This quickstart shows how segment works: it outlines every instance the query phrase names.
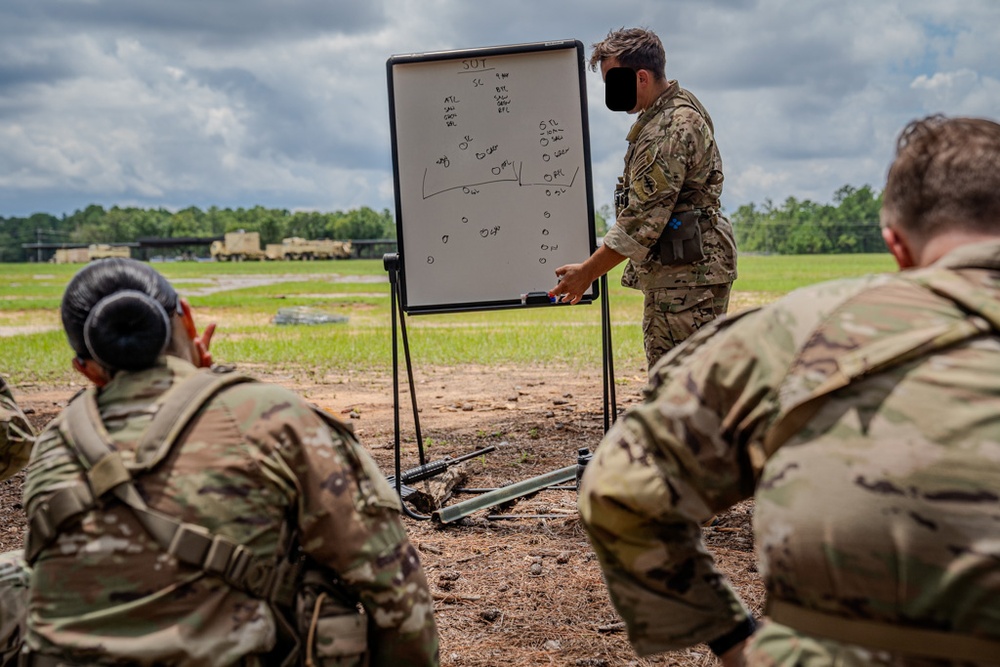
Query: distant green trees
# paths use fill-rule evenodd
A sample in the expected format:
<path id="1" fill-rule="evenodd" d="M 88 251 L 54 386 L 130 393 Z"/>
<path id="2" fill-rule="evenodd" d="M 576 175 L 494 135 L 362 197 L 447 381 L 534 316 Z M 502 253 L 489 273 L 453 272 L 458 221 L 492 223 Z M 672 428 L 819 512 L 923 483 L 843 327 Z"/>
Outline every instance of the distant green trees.
<path id="1" fill-rule="evenodd" d="M 759 208 L 754 204 L 740 206 L 730 217 L 733 224 L 739 250 L 743 252 L 754 252 L 774 254 L 823 254 L 884 252 L 885 248 L 879 225 L 879 213 L 882 202 L 882 193 L 876 195 L 868 184 L 858 189 L 846 184 L 834 194 L 834 205 L 821 205 L 808 200 L 800 201 L 791 196 L 778 208 L 769 199 Z"/>
<path id="2" fill-rule="evenodd" d="M 0 218 L 0 262 L 35 261 L 52 255 L 22 248 L 22 244 L 35 242 L 84 244 L 97 243 L 125 243 L 151 237 L 210 237 L 241 229 L 260 232 L 261 244 L 278 243 L 283 239 L 296 236 L 309 239 L 329 238 L 343 240 L 396 238 L 395 218 L 387 208 L 379 212 L 367 207 L 330 213 L 270 209 L 262 207 L 229 209 L 191 207 L 176 211 L 116 206 L 108 209 L 98 205 L 92 205 L 61 218 L 41 212 L 25 217 Z M 769 199 L 759 206 L 752 203 L 741 206 L 730 216 L 740 252 L 779 254 L 818 254 L 884 252 L 879 225 L 882 196 L 867 185 L 857 188 L 845 185 L 835 192 L 833 204 L 822 204 L 790 197 L 777 207 Z M 614 212 L 608 204 L 595 211 L 595 229 L 601 237 L 614 220 Z"/>
<path id="3" fill-rule="evenodd" d="M 211 237 L 241 229 L 260 232 L 261 244 L 280 243 L 282 239 L 295 236 L 311 239 L 327 238 L 345 240 L 396 238 L 395 219 L 388 209 L 378 212 L 367 207 L 344 212 L 292 212 L 282 209 L 269 209 L 262 207 L 230 209 L 190 207 L 174 212 L 163 209 L 147 209 L 117 206 L 107 209 L 98 205 L 91 205 L 70 215 L 60 217 L 38 212 L 28 217 L 0 217 L 0 262 L 32 261 L 49 257 L 52 251 L 40 253 L 21 247 L 26 243 L 64 243 L 77 244 L 134 242 L 141 238 Z"/>

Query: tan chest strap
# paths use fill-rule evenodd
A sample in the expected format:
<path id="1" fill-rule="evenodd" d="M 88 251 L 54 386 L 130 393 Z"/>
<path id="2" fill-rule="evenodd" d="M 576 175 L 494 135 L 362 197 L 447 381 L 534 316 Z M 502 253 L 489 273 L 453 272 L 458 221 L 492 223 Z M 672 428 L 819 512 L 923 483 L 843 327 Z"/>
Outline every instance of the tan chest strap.
<path id="1" fill-rule="evenodd" d="M 69 404 L 60 423 L 60 431 L 86 467 L 87 482 L 75 484 L 56 491 L 32 512 L 25 556 L 30 564 L 43 548 L 55 538 L 62 525 L 85 512 L 97 509 L 100 499 L 110 492 L 130 509 L 146 530 L 163 549 L 183 563 L 225 580 L 228 584 L 257 598 L 290 605 L 291 588 L 287 578 L 298 576 L 282 561 L 276 564 L 272 558 L 259 558 L 244 546 L 197 525 L 181 521 L 148 507 L 136 489 L 130 472 L 113 446 L 101 419 L 93 391 L 85 391 Z M 148 470 L 165 457 L 191 420 L 211 397 L 226 387 L 253 379 L 233 373 L 219 373 L 203 370 L 172 388 L 141 439 L 136 451 L 146 453 L 138 469 Z"/>

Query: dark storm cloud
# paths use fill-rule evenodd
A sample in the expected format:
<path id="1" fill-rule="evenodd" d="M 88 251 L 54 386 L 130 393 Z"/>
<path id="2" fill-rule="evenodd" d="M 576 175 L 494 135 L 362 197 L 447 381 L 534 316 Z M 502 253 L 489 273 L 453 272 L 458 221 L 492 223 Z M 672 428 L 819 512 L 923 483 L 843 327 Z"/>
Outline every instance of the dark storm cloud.
<path id="1" fill-rule="evenodd" d="M 6 49 L 0 48 L 0 94 L 7 96 L 15 94 L 17 88 L 39 84 L 48 84 L 71 78 L 76 75 L 77 71 L 71 63 L 60 57 L 54 57 L 44 56 L 40 58 L 29 60 L 20 59 L 9 53 Z"/>
<path id="2" fill-rule="evenodd" d="M 382 0 L 316 2 L 312 0 L 241 0 L 235 3 L 218 1 L 190 0 L 173 0 L 169 2 L 137 2 L 133 0 L 97 0 L 90 2 L 54 2 L 50 0 L 5 0 L 3 13 L 9 23 L 7 32 L 30 23 L 38 30 L 38 25 L 61 26 L 76 31 L 104 31 L 135 35 L 160 35 L 187 36 L 203 43 L 217 46 L 283 39 L 322 32 L 350 33 L 369 29 L 385 21 L 385 4 Z"/>

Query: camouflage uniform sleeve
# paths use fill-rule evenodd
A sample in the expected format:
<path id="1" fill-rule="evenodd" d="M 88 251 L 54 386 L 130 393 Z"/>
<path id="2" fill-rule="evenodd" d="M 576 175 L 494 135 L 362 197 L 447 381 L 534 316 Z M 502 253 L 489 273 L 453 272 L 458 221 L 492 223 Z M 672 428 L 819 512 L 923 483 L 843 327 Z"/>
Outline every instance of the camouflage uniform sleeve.
<path id="1" fill-rule="evenodd" d="M 700 525 L 715 513 L 751 496 L 759 470 L 751 461 L 745 444 L 757 438 L 776 410 L 775 391 L 794 351 L 786 331 L 758 311 L 707 326 L 665 357 L 653 370 L 652 382 L 646 402 L 630 410 L 607 434 L 584 473 L 579 501 L 580 513 L 602 566 L 611 598 L 628 627 L 630 640 L 640 656 L 677 649 L 721 638 L 748 621 L 749 614 L 719 571 L 701 541 Z"/>
<path id="2" fill-rule="evenodd" d="M 251 432 L 251 438 L 275 439 L 281 467 L 287 466 L 297 487 L 300 539 L 303 548 L 313 559 L 337 572 L 345 584 L 356 592 L 369 617 L 370 666 L 437 665 L 438 634 L 433 617 L 433 601 L 416 551 L 408 539 L 399 516 L 399 500 L 370 456 L 352 436 L 333 431 L 299 398 L 290 393 L 287 401 L 279 403 L 250 428 L 266 430 L 267 434 Z"/>
<path id="3" fill-rule="evenodd" d="M 0 481 L 6 480 L 18 472 L 27 464 L 35 438 L 33 429 L 23 412 L 17 405 L 10 389 L 4 379 L 0 376 Z"/>
<path id="4" fill-rule="evenodd" d="M 647 124 L 636 138 L 631 160 L 626 166 L 629 183 L 628 205 L 619 212 L 615 222 L 603 241 L 608 247 L 638 263 L 647 260 L 651 249 L 657 243 L 675 207 L 691 166 L 702 163 L 713 144 L 713 136 L 705 121 L 695 110 L 683 107 L 672 110 L 669 120 L 660 124 L 655 119 Z"/>

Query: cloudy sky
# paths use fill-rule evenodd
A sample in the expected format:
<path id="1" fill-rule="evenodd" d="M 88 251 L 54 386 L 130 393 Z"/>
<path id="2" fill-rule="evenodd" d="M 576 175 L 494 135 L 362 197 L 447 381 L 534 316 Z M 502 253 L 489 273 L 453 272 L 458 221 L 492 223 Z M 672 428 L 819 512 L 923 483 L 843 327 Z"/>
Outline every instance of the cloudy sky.
<path id="1" fill-rule="evenodd" d="M 698 95 L 713 116 L 726 170 L 724 205 L 730 212 L 743 204 L 797 198 L 829 203 L 841 185 L 881 187 L 896 135 L 906 121 L 932 113 L 1000 118 L 1000 59 L 997 55 L 1000 0 L 970 0 L 446 0 L 4 0 L 0 5 L 0 216 L 71 213 L 90 204 L 150 207 L 265 207 L 323 211 L 393 207 L 393 184 L 385 61 L 392 55 L 575 38 L 589 47 L 613 28 L 642 25 L 659 33 L 667 50 L 667 74 Z M 595 206 L 610 204 L 613 184 L 621 169 L 625 135 L 633 117 L 605 109 L 600 75 L 587 73 Z"/>

